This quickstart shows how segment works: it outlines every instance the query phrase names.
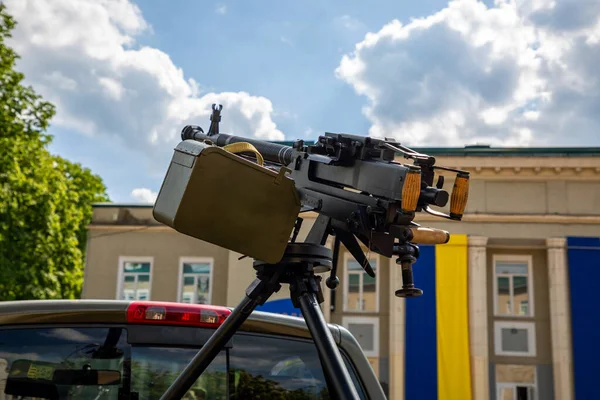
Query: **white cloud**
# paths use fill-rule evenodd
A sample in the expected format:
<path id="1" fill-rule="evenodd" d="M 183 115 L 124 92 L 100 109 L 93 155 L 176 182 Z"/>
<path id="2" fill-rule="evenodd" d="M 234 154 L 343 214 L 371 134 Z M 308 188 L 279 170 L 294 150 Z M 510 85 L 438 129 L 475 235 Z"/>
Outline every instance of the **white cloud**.
<path id="1" fill-rule="evenodd" d="M 218 4 L 215 9 L 215 13 L 223 15 L 226 14 L 227 10 L 227 6 L 223 4 Z"/>
<path id="2" fill-rule="evenodd" d="M 285 36 L 280 36 L 280 40 L 281 42 L 286 44 L 289 45 L 293 45 L 292 41 L 287 37 Z"/>
<path id="3" fill-rule="evenodd" d="M 57 114 L 53 124 L 71 128 L 88 135 L 101 135 L 148 154 L 150 158 L 157 154 L 170 154 L 179 137 L 182 127 L 188 124 L 208 125 L 212 102 L 218 102 L 224 105 L 221 129 L 242 136 L 251 136 L 273 140 L 281 140 L 285 137 L 272 120 L 273 106 L 268 99 L 243 92 L 213 93 L 200 93 L 199 85 L 192 79 L 186 78 L 183 71 L 173 63 L 168 54 L 158 49 L 136 44 L 136 36 L 152 31 L 137 6 L 127 0 L 5 0 L 8 10 L 18 22 L 10 43 L 21 56 L 18 67 L 25 75 L 28 82 L 48 100 L 57 105 Z"/>
<path id="4" fill-rule="evenodd" d="M 342 27 L 349 30 L 359 30 L 364 28 L 364 24 L 359 20 L 351 16 L 347 15 L 343 15 L 334 19 L 334 23 L 338 26 Z"/>
<path id="5" fill-rule="evenodd" d="M 600 84 L 595 72 L 600 58 L 600 44 L 594 39 L 600 36 L 600 6 L 587 8 L 587 2 L 561 0 L 516 3 L 508 0 L 497 0 L 494 8 L 475 0 L 455 0 L 442 10 L 426 18 L 416 19 L 405 25 L 395 19 L 375 33 L 369 33 L 355 48 L 353 53 L 345 55 L 335 72 L 338 77 L 351 85 L 357 93 L 368 98 L 369 104 L 362 110 L 372 124 L 370 135 L 393 136 L 410 145 L 443 145 L 458 146 L 483 141 L 495 145 L 563 144 L 600 142 L 600 118 Z"/>
<path id="6" fill-rule="evenodd" d="M 146 188 L 135 188 L 137 189 L 133 189 L 131 193 L 131 197 L 135 200 L 139 202 L 146 203 L 151 203 L 153 204 L 156 200 L 158 193 Z"/>
<path id="7" fill-rule="evenodd" d="M 83 343 L 92 341 L 93 339 L 92 337 L 81 332 L 75 329 L 69 328 L 58 328 L 53 330 L 49 333 L 41 333 L 41 336 L 43 336 L 63 340 L 70 341 L 74 341 Z"/>

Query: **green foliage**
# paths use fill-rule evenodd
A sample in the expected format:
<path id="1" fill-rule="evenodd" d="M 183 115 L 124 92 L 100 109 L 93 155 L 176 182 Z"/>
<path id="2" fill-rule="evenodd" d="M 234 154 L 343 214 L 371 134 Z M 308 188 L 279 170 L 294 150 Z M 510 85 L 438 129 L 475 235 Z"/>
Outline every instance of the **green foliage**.
<path id="1" fill-rule="evenodd" d="M 159 399 L 166 391 L 178 376 L 181 371 L 167 371 L 159 369 L 154 365 L 148 364 L 142 364 L 136 361 L 132 361 L 131 369 L 132 373 L 132 391 L 137 393 L 140 400 L 144 400 Z M 227 400 L 227 379 L 226 372 L 222 371 L 215 371 L 208 368 L 183 397 L 183 400 L 208 399 L 213 400 Z"/>
<path id="2" fill-rule="evenodd" d="M 326 388 L 317 393 L 312 393 L 303 389 L 287 390 L 280 386 L 278 382 L 265 378 L 260 375 L 254 375 L 242 370 L 237 370 L 240 375 L 236 390 L 237 398 L 242 399 L 280 400 L 328 400 L 329 396 Z"/>
<path id="3" fill-rule="evenodd" d="M 242 369 L 230 370 L 230 394 L 229 399 L 236 400 L 252 400 L 256 399 L 265 400 L 330 400 L 327 388 L 324 388 L 318 392 L 307 391 L 302 389 L 288 390 L 280 386 L 278 382 L 266 378 L 261 375 L 255 375 Z M 137 361 L 132 361 L 132 391 L 137 392 L 140 399 L 159 399 L 179 375 L 179 371 L 170 371 L 158 370 L 150 364 L 143 365 Z M 227 400 L 227 389 L 228 381 L 225 371 L 215 371 L 208 368 L 184 396 L 183 400 L 207 399 L 214 400 Z"/>
<path id="4" fill-rule="evenodd" d="M 25 76 L 14 69 L 18 55 L 5 43 L 16 23 L 6 12 L 5 6 L 0 2 L 0 278 L 0 300 L 79 298 L 81 290 L 86 237 L 86 227 L 91 219 L 91 203 L 108 200 L 102 180 L 88 169 L 50 153 L 47 148 L 53 137 L 45 132 L 55 112 L 54 106 L 43 100 L 31 87 L 21 84 Z"/>

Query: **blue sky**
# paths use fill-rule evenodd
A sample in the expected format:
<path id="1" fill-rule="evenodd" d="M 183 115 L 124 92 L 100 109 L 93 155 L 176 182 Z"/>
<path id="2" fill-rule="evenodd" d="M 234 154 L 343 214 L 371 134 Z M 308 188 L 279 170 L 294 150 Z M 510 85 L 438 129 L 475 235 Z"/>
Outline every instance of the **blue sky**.
<path id="1" fill-rule="evenodd" d="M 313 139 L 325 131 L 394 136 L 411 146 L 459 146 L 483 142 L 498 146 L 600 146 L 599 122 L 600 88 L 595 67 L 600 59 L 600 9 L 574 0 L 561 0 L 556 7 L 549 1 L 478 1 L 474 0 L 401 2 L 299 1 L 214 1 L 118 0 L 7 0 L 8 9 L 19 22 L 12 44 L 23 58 L 18 65 L 35 89 L 57 105 L 59 111 L 50 131 L 55 137 L 51 150 L 83 164 L 104 178 L 112 201 L 151 201 L 158 190 L 183 125 L 193 123 L 207 128 L 211 102 L 224 103 L 222 132 L 273 140 Z"/>
<path id="2" fill-rule="evenodd" d="M 269 98 L 282 115 L 273 118 L 289 138 L 304 135 L 305 131 L 312 128 L 316 132 L 333 129 L 367 133 L 370 122 L 361 114 L 361 107 L 366 103 L 365 99 L 355 95 L 352 87 L 336 78 L 334 72 L 343 54 L 350 52 L 366 33 L 376 31 L 395 17 L 406 22 L 412 17 L 426 16 L 444 7 L 447 2 L 436 0 L 409 2 L 386 1 L 377 3 L 352 1 L 259 1 L 203 2 L 186 0 L 174 2 L 138 1 L 146 19 L 153 25 L 154 35 L 144 35 L 140 42 L 165 50 L 177 65 L 202 85 L 208 86 L 211 91 L 244 91 Z M 225 6 L 225 15 L 214 12 Z"/>

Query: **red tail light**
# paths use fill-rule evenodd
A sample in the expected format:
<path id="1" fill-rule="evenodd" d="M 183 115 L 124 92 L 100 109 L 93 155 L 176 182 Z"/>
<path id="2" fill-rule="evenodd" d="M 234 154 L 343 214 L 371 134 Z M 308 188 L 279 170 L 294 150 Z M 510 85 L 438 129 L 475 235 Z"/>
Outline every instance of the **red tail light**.
<path id="1" fill-rule="evenodd" d="M 136 302 L 131 303 L 127 310 L 127 319 L 129 323 L 136 323 L 162 325 L 178 325 L 204 327 L 218 327 L 232 313 L 229 309 L 224 307 L 208 305 L 186 304 L 167 302 Z"/>

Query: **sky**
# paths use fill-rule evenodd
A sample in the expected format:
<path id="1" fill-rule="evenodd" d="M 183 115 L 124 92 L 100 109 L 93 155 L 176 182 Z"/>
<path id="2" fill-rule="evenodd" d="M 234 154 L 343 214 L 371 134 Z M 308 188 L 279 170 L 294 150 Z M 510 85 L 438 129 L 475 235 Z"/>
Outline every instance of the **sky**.
<path id="1" fill-rule="evenodd" d="M 600 146 L 600 2 L 596 0 L 488 0 L 422 1 L 260 0 L 214 1 L 208 0 L 2 0 L 18 24 L 9 43 L 21 57 L 17 66 L 37 92 L 58 107 L 49 132 L 55 136 L 50 151 L 91 169 L 105 181 L 112 202 L 154 202 L 184 126 L 191 124 L 208 129 L 212 103 L 223 104 L 221 132 L 266 140 L 313 140 L 325 132 L 394 137 L 407 146 L 437 146 L 460 147 L 472 144 L 499 146 Z"/>

